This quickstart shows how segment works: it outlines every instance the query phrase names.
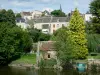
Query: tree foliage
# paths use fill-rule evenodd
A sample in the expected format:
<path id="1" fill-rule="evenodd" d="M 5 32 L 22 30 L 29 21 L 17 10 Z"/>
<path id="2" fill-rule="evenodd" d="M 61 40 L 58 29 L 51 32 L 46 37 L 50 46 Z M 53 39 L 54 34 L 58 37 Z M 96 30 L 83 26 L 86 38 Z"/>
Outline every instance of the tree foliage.
<path id="1" fill-rule="evenodd" d="M 0 66 L 6 65 L 12 61 L 15 60 L 20 57 L 22 53 L 28 52 L 30 51 L 32 46 L 32 42 L 31 38 L 28 33 L 28 32 L 24 30 L 24 31 L 19 27 L 17 27 L 15 20 L 15 16 L 12 10 L 5 11 L 7 10 L 4 9 L 0 11 Z"/>
<path id="2" fill-rule="evenodd" d="M 100 34 L 89 34 L 87 35 L 88 45 L 87 43 L 89 52 L 100 52 L 99 49 L 100 51 L 99 46 L 100 48 Z"/>
<path id="3" fill-rule="evenodd" d="M 90 4 L 90 11 L 95 17 L 92 18 L 93 29 L 94 27 L 95 29 L 95 31 L 94 29 L 95 33 L 100 34 L 100 27 L 99 29 L 100 25 L 100 0 L 93 0 Z"/>
<path id="4" fill-rule="evenodd" d="M 66 17 L 66 14 L 60 10 L 55 10 L 51 12 L 51 16 L 52 15 L 56 17 Z"/>
<path id="5" fill-rule="evenodd" d="M 73 58 L 72 52 L 73 48 L 71 45 L 71 39 L 69 38 L 69 34 L 67 33 L 68 31 L 69 30 L 65 27 L 64 27 L 60 29 L 55 32 L 53 37 L 56 38 L 54 40 L 56 41 L 55 45 L 57 52 L 58 59 L 60 59 L 61 63 L 62 67 L 63 66 L 70 62 L 71 58 L 72 60 Z"/>
<path id="6" fill-rule="evenodd" d="M 88 49 L 90 53 L 93 52 L 99 52 L 98 49 L 99 51 L 98 47 L 100 43 L 99 39 L 100 40 L 99 36 L 100 38 L 100 0 L 92 0 L 92 2 L 90 4 L 90 14 L 91 12 L 94 17 L 91 19 L 91 23 L 86 23 L 86 28 L 87 36 L 88 44 L 87 42 Z"/>
<path id="7" fill-rule="evenodd" d="M 72 38 L 73 47 L 75 47 L 74 50 L 73 54 L 74 52 L 74 57 L 78 59 L 82 59 L 86 58 L 87 54 L 88 54 L 88 50 L 86 45 L 87 43 L 85 30 L 85 26 L 83 18 L 81 17 L 78 10 L 76 8 L 71 18 L 69 28 L 70 30 L 69 35 L 70 33 L 70 38 Z"/>
<path id="8" fill-rule="evenodd" d="M 93 0 L 90 4 L 90 12 L 100 20 L 100 0 Z"/>
<path id="9" fill-rule="evenodd" d="M 30 37 L 26 31 L 24 31 L 20 28 L 16 26 L 15 27 L 11 27 L 13 26 L 8 24 L 10 23 L 1 22 L 0 25 L 0 65 L 4 65 L 7 64 L 13 60 L 15 60 L 20 57 L 20 56 L 22 53 L 27 51 L 30 50 L 31 46 L 32 46 L 32 42 L 30 38 Z"/>
<path id="10" fill-rule="evenodd" d="M 35 43 L 39 41 L 46 41 L 50 40 L 50 36 L 51 37 L 49 34 L 45 34 L 41 32 L 42 31 L 37 29 L 31 28 L 29 28 L 28 31 L 30 35 L 33 40 L 34 44 Z"/>
<path id="11" fill-rule="evenodd" d="M 11 10 L 6 11 L 5 9 L 4 9 L 0 11 L 0 22 L 7 22 L 12 24 L 10 25 L 16 25 L 15 19 L 15 15 L 13 11 Z"/>
<path id="12" fill-rule="evenodd" d="M 16 16 L 16 18 L 21 18 L 22 17 L 20 13 L 17 13 Z"/>

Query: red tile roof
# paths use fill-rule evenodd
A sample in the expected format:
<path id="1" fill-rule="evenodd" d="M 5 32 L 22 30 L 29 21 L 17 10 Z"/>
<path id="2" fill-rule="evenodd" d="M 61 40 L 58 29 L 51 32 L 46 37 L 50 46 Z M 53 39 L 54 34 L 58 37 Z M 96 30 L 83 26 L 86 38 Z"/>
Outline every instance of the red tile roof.
<path id="1" fill-rule="evenodd" d="M 41 42 L 40 50 L 47 51 L 49 51 L 52 50 L 50 51 L 55 50 L 54 43 L 56 42 L 52 41 L 43 41 L 45 42 Z"/>

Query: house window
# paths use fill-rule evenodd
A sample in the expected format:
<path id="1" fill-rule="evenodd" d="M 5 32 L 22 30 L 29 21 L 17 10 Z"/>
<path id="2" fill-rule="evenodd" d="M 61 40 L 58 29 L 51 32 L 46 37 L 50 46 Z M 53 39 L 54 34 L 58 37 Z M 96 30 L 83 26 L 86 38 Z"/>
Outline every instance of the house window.
<path id="1" fill-rule="evenodd" d="M 59 24 L 57 24 L 57 27 L 59 27 Z"/>
<path id="2" fill-rule="evenodd" d="M 42 27 L 42 29 L 49 29 L 49 24 L 43 24 Z"/>
<path id="3" fill-rule="evenodd" d="M 54 23 L 53 28 L 55 28 L 55 24 Z"/>
<path id="4" fill-rule="evenodd" d="M 48 54 L 48 58 L 50 58 L 50 54 Z"/>
<path id="5" fill-rule="evenodd" d="M 55 30 L 52 31 L 55 32 Z"/>

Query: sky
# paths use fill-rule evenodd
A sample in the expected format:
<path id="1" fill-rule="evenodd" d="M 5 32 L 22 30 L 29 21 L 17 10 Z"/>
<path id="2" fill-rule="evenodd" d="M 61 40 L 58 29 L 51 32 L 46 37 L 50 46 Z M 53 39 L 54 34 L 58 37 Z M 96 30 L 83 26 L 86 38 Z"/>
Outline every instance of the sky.
<path id="1" fill-rule="evenodd" d="M 38 10 L 42 11 L 46 9 L 46 10 L 50 10 L 51 11 L 56 9 L 60 9 L 60 5 L 61 3 L 62 9 L 65 13 L 68 13 L 73 10 L 77 7 L 81 13 L 86 13 L 89 9 L 89 5 L 91 1 L 92 0 L 76 0 L 78 2 L 75 2 L 75 0 L 4 0 L 0 0 L 0 8 L 3 9 L 8 9 L 6 10 L 11 9 L 15 12 L 28 11 Z"/>

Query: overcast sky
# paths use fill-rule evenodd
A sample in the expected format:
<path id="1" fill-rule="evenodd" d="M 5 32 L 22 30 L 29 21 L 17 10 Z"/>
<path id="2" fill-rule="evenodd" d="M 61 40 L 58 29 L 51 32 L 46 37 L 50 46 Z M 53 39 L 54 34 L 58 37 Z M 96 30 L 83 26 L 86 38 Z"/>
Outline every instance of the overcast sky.
<path id="1" fill-rule="evenodd" d="M 88 11 L 89 9 L 89 5 L 91 1 L 92 0 L 77 0 L 77 3 L 75 3 L 75 0 L 0 0 L 0 8 L 4 9 L 2 8 L 7 9 L 13 9 L 15 12 L 26 11 L 40 10 L 41 11 L 45 9 L 51 9 L 49 10 L 59 9 L 60 7 L 60 3 L 62 6 L 62 10 L 66 13 L 71 12 L 69 11 L 74 10 L 75 6 L 77 5 L 77 6 L 81 13 L 84 13 Z"/>

